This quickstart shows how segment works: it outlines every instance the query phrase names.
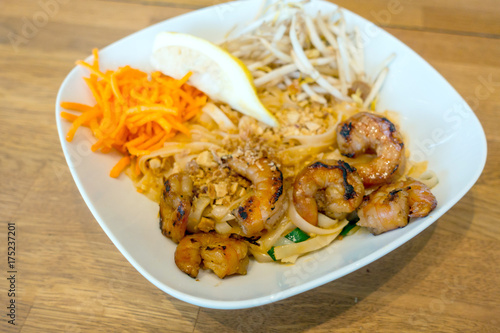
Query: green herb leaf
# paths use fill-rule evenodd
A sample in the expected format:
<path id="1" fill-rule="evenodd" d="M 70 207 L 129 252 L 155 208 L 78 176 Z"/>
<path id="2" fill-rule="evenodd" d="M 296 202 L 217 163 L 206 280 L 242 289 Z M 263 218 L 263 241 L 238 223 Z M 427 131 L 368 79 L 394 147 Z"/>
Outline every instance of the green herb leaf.
<path id="1" fill-rule="evenodd" d="M 346 236 L 352 228 L 353 229 L 356 225 L 357 221 L 351 221 L 343 228 L 339 235 L 342 236 Z"/>
<path id="2" fill-rule="evenodd" d="M 275 246 L 271 247 L 271 249 L 266 252 L 270 255 L 269 256 L 274 260 L 272 261 L 276 261 L 276 260 L 274 252 L 274 247 Z"/>
<path id="3" fill-rule="evenodd" d="M 302 242 L 310 238 L 310 236 L 299 228 L 297 228 L 293 230 L 288 234 L 284 237 L 296 243 Z"/>

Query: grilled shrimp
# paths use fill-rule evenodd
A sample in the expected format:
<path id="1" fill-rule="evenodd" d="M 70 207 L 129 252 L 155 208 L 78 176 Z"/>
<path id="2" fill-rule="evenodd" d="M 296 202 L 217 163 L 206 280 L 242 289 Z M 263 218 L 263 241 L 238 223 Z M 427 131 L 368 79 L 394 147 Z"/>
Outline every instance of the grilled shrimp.
<path id="1" fill-rule="evenodd" d="M 360 219 L 357 223 L 360 226 L 367 227 L 373 234 L 377 235 L 394 229 L 403 227 L 407 225 L 410 217 L 425 217 L 436 207 L 437 201 L 435 197 L 427 186 L 420 182 L 409 177 L 407 180 L 384 185 L 365 198 L 358 211 L 358 215 Z"/>
<path id="2" fill-rule="evenodd" d="M 239 159 L 231 158 L 228 162 L 229 167 L 234 171 L 252 182 L 254 187 L 254 194 L 242 202 L 239 207 L 232 212 L 241 228 L 244 235 L 248 237 L 259 235 L 263 230 L 271 227 L 276 220 L 273 215 L 282 213 L 283 199 L 283 177 L 281 172 L 275 164 L 267 159 L 261 158 L 251 165 Z"/>
<path id="3" fill-rule="evenodd" d="M 337 140 L 340 152 L 345 156 L 350 157 L 357 157 L 363 154 L 371 154 L 375 153 L 377 156 L 367 163 L 354 164 L 365 186 L 380 185 L 394 180 L 399 177 L 404 170 L 404 164 L 405 160 L 404 151 L 404 144 L 401 136 L 394 125 L 387 119 L 372 113 L 366 112 L 361 112 L 340 123 L 337 128 Z"/>
<path id="4" fill-rule="evenodd" d="M 354 211 L 362 202 L 364 194 L 364 188 L 362 180 L 354 168 L 344 161 L 338 160 L 326 160 L 313 163 L 302 170 L 297 176 L 293 185 L 293 202 L 298 213 L 308 222 L 313 225 L 317 225 L 318 221 L 318 211 L 322 211 L 328 216 L 334 218 L 342 218 L 347 214 Z"/>
<path id="5" fill-rule="evenodd" d="M 188 218 L 191 208 L 191 203 L 193 196 L 193 185 L 192 181 L 188 175 L 183 173 L 172 174 L 165 182 L 164 187 L 160 201 L 160 227 L 162 234 L 170 238 L 177 243 L 184 237 L 187 226 Z"/>
<path id="6" fill-rule="evenodd" d="M 248 246 L 244 241 L 233 238 L 228 235 L 224 235 L 213 233 L 200 233 L 186 236 L 181 240 L 176 249 L 174 258 L 177 266 L 180 270 L 194 278 L 197 277 L 200 267 L 211 269 L 219 278 L 223 278 L 228 275 L 237 274 L 246 274 L 246 270 L 249 262 L 248 253 Z"/>
<path id="7" fill-rule="evenodd" d="M 428 216 L 430 212 L 436 208 L 437 204 L 437 200 L 430 190 L 428 186 L 427 186 L 421 182 L 409 177 L 405 183 L 409 197 L 408 197 L 410 209 L 409 214 L 410 217 L 423 217 Z"/>

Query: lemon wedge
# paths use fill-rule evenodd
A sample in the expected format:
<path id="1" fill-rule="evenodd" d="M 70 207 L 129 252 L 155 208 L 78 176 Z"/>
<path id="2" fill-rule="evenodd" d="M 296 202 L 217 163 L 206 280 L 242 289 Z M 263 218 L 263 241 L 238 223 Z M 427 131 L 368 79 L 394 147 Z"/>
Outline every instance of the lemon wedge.
<path id="1" fill-rule="evenodd" d="M 153 52 L 151 61 L 154 68 L 176 79 L 180 79 L 190 71 L 193 72 L 188 82 L 208 95 L 211 99 L 229 104 L 232 108 L 271 126 L 278 126 L 278 121 L 265 107 L 258 98 L 251 74 L 244 64 L 238 59 L 220 47 L 204 39 L 188 34 L 173 32 L 161 32 L 156 37 L 153 48 Z"/>

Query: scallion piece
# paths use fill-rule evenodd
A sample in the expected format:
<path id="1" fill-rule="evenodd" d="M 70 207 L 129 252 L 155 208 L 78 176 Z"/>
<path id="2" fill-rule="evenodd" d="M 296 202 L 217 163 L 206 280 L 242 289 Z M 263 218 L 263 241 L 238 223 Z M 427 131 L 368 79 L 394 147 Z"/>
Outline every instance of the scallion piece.
<path id="1" fill-rule="evenodd" d="M 293 230 L 284 237 L 294 242 L 295 243 L 299 243 L 304 241 L 310 238 L 310 236 L 299 228 L 296 228 Z"/>
<path id="2" fill-rule="evenodd" d="M 350 221 L 342 230 L 339 235 L 342 236 L 346 236 L 349 232 L 349 231 L 355 227 L 356 227 L 356 223 L 360 220 L 359 219 L 358 217 L 357 219 Z"/>
<path id="3" fill-rule="evenodd" d="M 274 247 L 275 246 L 271 247 L 271 249 L 267 251 L 268 255 L 274 260 L 272 261 L 276 261 L 276 259 L 274 253 Z"/>
<path id="4" fill-rule="evenodd" d="M 287 240 L 292 242 L 295 243 L 299 243 L 304 241 L 310 238 L 310 236 L 299 228 L 296 228 L 275 243 L 278 244 L 283 245 L 282 243 L 286 244 Z M 274 253 L 274 250 L 275 246 L 274 246 L 267 252 L 274 262 L 276 260 Z"/>

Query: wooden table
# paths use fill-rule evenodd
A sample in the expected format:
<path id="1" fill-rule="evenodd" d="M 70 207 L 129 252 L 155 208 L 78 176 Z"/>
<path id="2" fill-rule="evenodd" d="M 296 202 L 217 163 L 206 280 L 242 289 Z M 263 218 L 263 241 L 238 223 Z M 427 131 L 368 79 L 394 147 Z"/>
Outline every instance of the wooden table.
<path id="1" fill-rule="evenodd" d="M 445 77 L 469 103 L 482 123 L 488 139 L 488 160 L 482 176 L 468 194 L 432 226 L 410 242 L 370 265 L 324 286 L 274 304 L 246 310 L 224 311 L 201 308 L 182 302 L 160 291 L 137 272 L 113 245 L 86 207 L 67 169 L 58 138 L 54 116 L 54 102 L 60 84 L 76 60 L 87 56 L 94 47 L 101 48 L 112 42 L 159 21 L 219 2 L 219 0 L 79 0 L 8 1 L 0 1 L 0 146 L 1 190 L 0 195 L 1 239 L 0 304 L 2 316 L 0 331 L 47 332 L 92 332 L 103 331 L 135 332 L 158 331 L 187 332 L 241 332 L 406 331 L 458 332 L 463 331 L 500 331 L 500 190 L 495 187 L 500 185 L 500 0 L 419 0 L 340 0 L 336 2 L 378 24 L 419 53 Z M 9 312 L 7 236 L 8 224 L 16 227 L 16 326 L 8 325 L 5 314 Z"/>

